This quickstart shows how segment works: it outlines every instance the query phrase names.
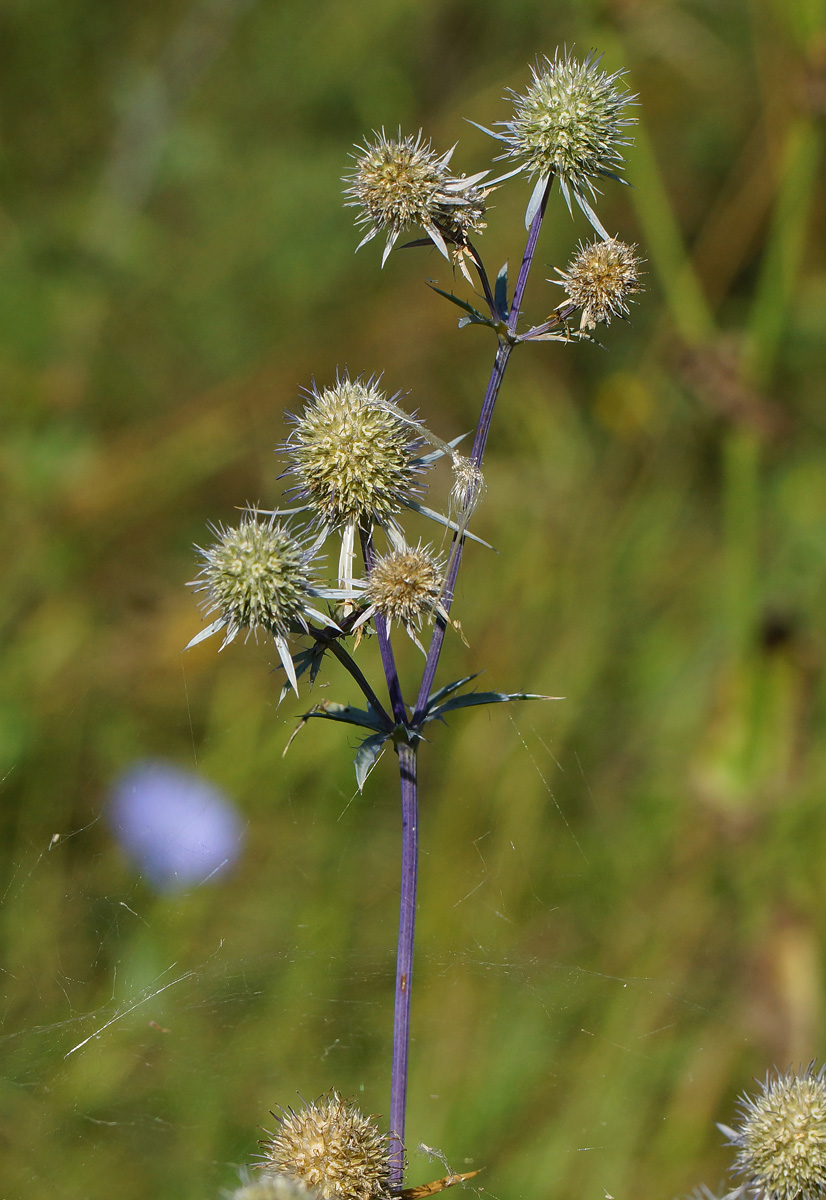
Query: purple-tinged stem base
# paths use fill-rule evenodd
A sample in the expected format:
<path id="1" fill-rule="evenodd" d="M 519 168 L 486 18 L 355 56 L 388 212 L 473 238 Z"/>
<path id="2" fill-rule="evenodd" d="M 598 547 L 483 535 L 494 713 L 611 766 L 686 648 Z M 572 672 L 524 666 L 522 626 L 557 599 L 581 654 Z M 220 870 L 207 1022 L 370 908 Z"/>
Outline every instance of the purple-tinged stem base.
<path id="1" fill-rule="evenodd" d="M 416 748 L 403 742 L 398 748 L 401 787 L 402 839 L 401 891 L 394 1018 L 393 1055 L 390 1112 L 390 1188 L 396 1190 L 401 1188 L 404 1169 L 404 1143 L 409 1044 L 411 984 L 412 978 L 418 859 L 418 812 Z"/>

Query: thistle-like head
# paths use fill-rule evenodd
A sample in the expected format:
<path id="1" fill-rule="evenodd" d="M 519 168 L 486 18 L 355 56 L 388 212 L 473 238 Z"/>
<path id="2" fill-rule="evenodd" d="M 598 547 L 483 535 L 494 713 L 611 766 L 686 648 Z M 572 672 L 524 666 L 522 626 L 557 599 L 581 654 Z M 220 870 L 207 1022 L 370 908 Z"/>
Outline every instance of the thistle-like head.
<path id="1" fill-rule="evenodd" d="M 249 509 L 236 527 L 215 526 L 216 542 L 208 548 L 197 548 L 203 560 L 200 572 L 190 586 L 203 593 L 202 606 L 205 616 L 217 615 L 211 623 L 189 642 L 188 649 L 220 630 L 224 630 L 223 648 L 243 629 L 256 637 L 260 628 L 271 634 L 291 686 L 298 693 L 297 677 L 288 642 L 288 635 L 308 630 L 308 619 L 336 628 L 330 616 L 310 606 L 311 597 L 337 598 L 340 594 L 314 584 L 309 573 L 313 551 L 270 515 L 265 521 L 255 509 Z"/>
<path id="2" fill-rule="evenodd" d="M 821 1200 L 826 1192 L 826 1076 L 823 1068 L 817 1071 L 812 1063 L 803 1071 L 768 1075 L 757 1096 L 743 1096 L 740 1102 L 740 1122 L 734 1129 L 722 1128 L 738 1150 L 734 1168 L 744 1179 L 744 1189 L 763 1200 Z"/>
<path id="3" fill-rule="evenodd" d="M 321 525 L 337 530 L 346 525 L 383 525 L 396 513 L 413 492 L 418 469 L 414 466 L 418 443 L 409 426 L 387 406 L 386 397 L 374 380 L 351 380 L 346 374 L 338 378 L 334 386 L 318 392 L 313 388 L 303 412 L 295 418 L 295 426 L 285 446 L 299 490 Z"/>
<path id="4" fill-rule="evenodd" d="M 420 546 L 391 551 L 382 557 L 377 558 L 365 581 L 364 594 L 370 606 L 369 612 L 380 614 L 391 626 L 394 621 L 400 623 L 416 642 L 415 631 L 420 629 L 423 618 L 431 618 L 438 607 L 444 583 L 444 565 L 427 547 Z"/>
<path id="5" fill-rule="evenodd" d="M 386 1200 L 389 1196 L 389 1138 L 380 1132 L 372 1119 L 363 1115 L 356 1107 L 332 1092 L 328 1096 L 307 1105 L 297 1112 L 290 1109 L 282 1111 L 277 1131 L 263 1144 L 262 1168 L 293 1179 L 312 1189 L 321 1200 Z"/>
<path id="6" fill-rule="evenodd" d="M 551 177 L 557 177 L 568 204 L 572 194 L 598 231 L 603 232 L 586 198 L 596 194 L 595 180 L 601 177 L 620 178 L 617 174 L 623 164 L 622 148 L 630 143 L 623 130 L 635 120 L 625 114 L 626 107 L 635 99 L 620 82 L 624 72 L 607 73 L 600 69 L 598 56 L 591 52 L 581 62 L 566 50 L 550 59 L 545 56 L 532 70 L 532 80 L 524 93 L 509 91 L 515 105 L 511 120 L 498 123 L 505 131 L 494 135 L 506 145 L 505 156 L 514 160 L 529 177 L 538 177 L 539 192 Z"/>
<path id="7" fill-rule="evenodd" d="M 594 329 L 598 323 L 610 324 L 612 317 L 628 315 L 628 298 L 642 290 L 638 279 L 640 261 L 635 254 L 636 248 L 613 238 L 608 240 L 598 239 L 585 245 L 581 244 L 565 272 L 557 271 L 561 279 L 552 281 L 564 287 L 571 305 L 581 312 L 581 329 Z"/>
<path id="8" fill-rule="evenodd" d="M 447 258 L 449 245 L 464 248 L 470 235 L 485 228 L 485 198 L 490 190 L 477 186 L 487 171 L 471 178 L 453 176 L 448 167 L 453 150 L 439 156 L 422 135 L 388 138 L 383 130 L 358 149 L 353 173 L 346 177 L 345 204 L 361 209 L 356 223 L 368 227 L 361 246 L 382 231 L 388 232 L 383 263 L 402 232 L 411 227 L 421 227 Z"/>
<path id="9" fill-rule="evenodd" d="M 212 631 L 225 627 L 224 645 L 233 640 L 242 629 L 256 636 L 260 628 L 282 638 L 299 626 L 306 629 L 306 611 L 312 591 L 306 548 L 287 529 L 270 518 L 264 519 L 252 508 L 244 514 L 239 525 L 232 527 L 220 525 L 213 528 L 217 538 L 210 547 L 197 549 L 203 560 L 200 572 L 191 585 L 196 592 L 203 593 L 202 606 L 205 616 L 219 614 Z"/>

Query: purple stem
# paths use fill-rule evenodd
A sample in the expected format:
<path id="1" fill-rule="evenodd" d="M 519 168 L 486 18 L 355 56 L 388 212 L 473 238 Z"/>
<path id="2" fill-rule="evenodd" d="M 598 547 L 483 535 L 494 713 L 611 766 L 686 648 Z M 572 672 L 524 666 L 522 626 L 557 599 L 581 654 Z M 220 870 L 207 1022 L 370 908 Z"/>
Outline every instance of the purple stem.
<path id="1" fill-rule="evenodd" d="M 394 1015 L 393 1053 L 390 1111 L 390 1187 L 395 1191 L 401 1189 L 404 1167 L 404 1142 L 410 1019 L 410 1006 L 416 905 L 418 841 L 417 763 L 415 746 L 402 742 L 397 746 L 401 781 L 402 839 L 401 891 Z"/>
<path id="2" fill-rule="evenodd" d="M 481 467 L 496 402 L 514 342 L 500 339 L 480 415 L 471 455 L 474 465 Z M 516 285 L 507 324 L 508 333 L 514 337 L 521 309 L 522 300 L 533 260 L 552 182 L 552 177 L 548 183 L 540 206 L 532 221 Z M 433 684 L 443 644 L 446 627 L 444 619 L 436 619 L 411 725 L 415 730 L 421 722 Z M 464 542 L 461 538 L 457 541 L 449 564 L 442 603 L 448 612 L 452 603 L 456 579 L 458 574 Z"/>
<path id="3" fill-rule="evenodd" d="M 374 617 L 374 621 L 378 637 L 380 653 L 394 719 L 396 724 L 407 725 L 407 712 L 404 702 L 393 651 L 385 619 L 377 613 Z M 360 527 L 360 538 L 365 566 L 368 572 L 372 569 L 375 559 L 375 552 L 371 532 Z"/>
<path id="4" fill-rule="evenodd" d="M 401 741 L 397 745 L 401 785 L 402 823 L 402 854 L 400 912 L 395 999 L 390 1118 L 390 1188 L 397 1191 L 401 1190 L 404 1168 L 404 1140 L 409 1046 L 410 1008 L 415 922 L 418 851 L 418 807 L 415 745 Z M 507 323 L 507 337 L 501 336 L 484 400 L 471 454 L 474 465 L 481 466 L 497 397 L 513 346 L 523 296 L 534 255 L 551 185 L 550 179 L 540 206 L 531 224 Z M 435 623 L 414 715 L 408 727 L 415 731 L 420 726 L 439 660 L 446 626 L 442 618 Z M 376 624 L 394 714 L 399 723 L 408 724 L 391 647 L 383 623 L 377 619 Z M 464 538 L 459 537 L 449 565 L 443 600 L 444 607 L 449 611 L 461 559 Z M 373 559 L 372 541 L 367 531 L 362 531 L 362 547 L 368 569 Z"/>

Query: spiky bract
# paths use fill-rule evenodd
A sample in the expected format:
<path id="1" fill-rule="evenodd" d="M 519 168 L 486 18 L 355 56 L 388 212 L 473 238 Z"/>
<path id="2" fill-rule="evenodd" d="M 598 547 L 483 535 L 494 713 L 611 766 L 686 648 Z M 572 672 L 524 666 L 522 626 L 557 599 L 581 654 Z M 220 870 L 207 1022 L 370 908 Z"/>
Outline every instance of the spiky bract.
<path id="1" fill-rule="evenodd" d="M 308 1105 L 300 1111 L 286 1110 L 280 1118 L 278 1131 L 263 1145 L 264 1155 L 263 1166 L 298 1180 L 313 1189 L 322 1200 L 382 1200 L 389 1196 L 389 1138 L 379 1131 L 372 1119 L 363 1115 L 357 1108 L 333 1092 L 328 1096 Z"/>
<path id="2" fill-rule="evenodd" d="M 366 140 L 355 159 L 355 170 L 346 179 L 345 204 L 362 209 L 356 223 L 369 227 L 361 246 L 385 229 L 388 233 L 383 262 L 401 233 L 410 226 L 421 226 L 443 253 L 448 254 L 446 242 L 462 247 L 470 234 L 484 228 L 486 189 L 476 186 L 487 171 L 471 178 L 453 176 L 448 167 L 453 150 L 439 156 L 420 132 L 415 136 L 388 138 L 382 129 L 371 142 Z"/>
<path id="3" fill-rule="evenodd" d="M 594 192 L 593 179 L 605 175 L 613 176 L 623 163 L 621 148 L 630 142 L 620 131 L 634 120 L 623 115 L 624 107 L 633 100 L 627 89 L 615 86 L 625 72 L 609 74 L 599 68 L 599 58 L 591 51 L 581 63 L 567 51 L 557 51 L 553 60 L 546 57 L 532 69 L 532 80 L 525 94 L 511 91 L 515 106 L 512 120 L 501 123 L 506 131 L 501 137 L 508 147 L 507 154 L 521 164 L 529 175 L 544 178 L 554 175 L 575 193 Z"/>
<path id="4" fill-rule="evenodd" d="M 816 1072 L 813 1063 L 805 1070 L 767 1076 L 757 1097 L 741 1097 L 741 1122 L 734 1130 L 725 1130 L 738 1150 L 734 1168 L 744 1177 L 744 1188 L 765 1200 L 821 1200 L 826 1192 L 826 1079 L 823 1068 Z"/>
<path id="5" fill-rule="evenodd" d="M 414 486 L 417 469 L 412 465 L 417 449 L 407 425 L 385 406 L 385 396 L 373 381 L 351 380 L 345 375 L 319 394 L 314 389 L 287 442 L 287 449 L 300 490 L 321 523 L 335 529 L 350 523 L 382 524 L 398 511 Z"/>
<path id="6" fill-rule="evenodd" d="M 638 278 L 639 260 L 635 253 L 636 247 L 628 245 L 616 239 L 599 240 L 581 245 L 565 272 L 557 271 L 561 279 L 553 281 L 563 285 L 571 302 L 581 313 L 581 329 L 594 329 L 597 323 L 610 324 L 612 317 L 628 315 L 628 298 L 641 290 Z"/>
<path id="7" fill-rule="evenodd" d="M 256 635 L 259 627 L 282 638 L 297 625 L 306 628 L 305 612 L 311 592 L 306 549 L 287 530 L 272 519 L 263 520 L 255 510 L 249 510 L 237 527 L 216 526 L 217 541 L 207 549 L 198 548 L 204 561 L 197 579 L 191 585 L 196 591 L 205 593 L 202 604 L 205 614 L 218 613 L 226 629 L 225 644 L 231 641 L 242 628 Z"/>
<path id="8" fill-rule="evenodd" d="M 377 559 L 367 577 L 365 585 L 365 596 L 378 614 L 391 623 L 396 620 L 407 629 L 420 628 L 423 616 L 432 614 L 439 600 L 443 584 L 443 566 L 427 547 L 419 547 L 392 551 Z"/>

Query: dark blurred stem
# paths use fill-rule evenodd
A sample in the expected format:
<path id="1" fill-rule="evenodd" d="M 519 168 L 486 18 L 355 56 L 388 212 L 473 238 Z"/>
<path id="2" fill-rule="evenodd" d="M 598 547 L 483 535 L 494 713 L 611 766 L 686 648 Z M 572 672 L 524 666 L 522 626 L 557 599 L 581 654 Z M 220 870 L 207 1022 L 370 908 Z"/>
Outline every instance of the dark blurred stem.
<path id="1" fill-rule="evenodd" d="M 471 455 L 474 465 L 481 467 L 496 402 L 514 342 L 501 337 L 499 343 L 481 411 Z M 542 201 L 529 229 L 528 237 L 515 288 L 507 325 L 508 334 L 514 337 L 520 314 L 522 301 L 534 256 L 552 182 L 552 177 L 548 183 Z M 437 618 L 428 651 L 426 663 L 411 724 L 415 730 L 422 721 L 428 698 L 432 689 L 444 639 L 446 627 L 445 620 Z M 456 541 L 448 568 L 442 602 L 448 612 L 452 603 L 456 579 L 458 575 L 464 541 L 460 536 Z"/>
<path id="2" fill-rule="evenodd" d="M 407 725 L 407 712 L 404 702 L 392 647 L 385 619 L 376 613 L 374 620 L 379 642 L 380 653 L 394 719 L 397 725 Z M 360 538 L 365 567 L 369 573 L 376 558 L 371 532 L 364 528 L 360 528 Z"/>
<path id="3" fill-rule="evenodd" d="M 402 838 L 401 891 L 395 997 L 390 1116 L 390 1186 L 393 1191 L 401 1188 L 404 1169 L 404 1143 L 409 1044 L 410 1007 L 416 904 L 418 841 L 417 763 L 415 746 L 402 742 L 397 746 L 401 782 Z"/>
<path id="4" fill-rule="evenodd" d="M 362 672 L 345 648 L 334 638 L 330 638 L 327 642 L 330 650 L 350 674 L 359 686 L 369 704 L 388 727 L 392 730 L 394 722 L 386 711 Z"/>
<path id="5" fill-rule="evenodd" d="M 490 312 L 491 316 L 495 321 L 500 316 L 497 312 L 495 300 L 483 262 L 475 247 L 469 240 L 467 244 L 470 253 L 471 259 L 479 277 Z"/>

